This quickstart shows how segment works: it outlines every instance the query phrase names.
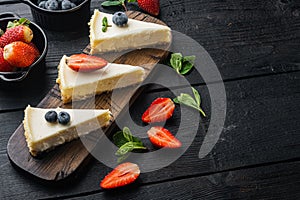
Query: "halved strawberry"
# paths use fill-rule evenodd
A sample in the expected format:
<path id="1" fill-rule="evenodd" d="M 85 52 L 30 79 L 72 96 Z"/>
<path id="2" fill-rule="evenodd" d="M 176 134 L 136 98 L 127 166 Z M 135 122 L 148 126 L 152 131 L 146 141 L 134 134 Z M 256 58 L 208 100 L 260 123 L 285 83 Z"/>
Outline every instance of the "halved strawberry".
<path id="1" fill-rule="evenodd" d="M 168 119 L 172 116 L 173 113 L 175 108 L 175 104 L 173 102 L 170 98 L 157 98 L 157 99 L 153 101 L 147 110 L 143 113 L 142 117 L 142 121 L 146 123 L 162 122 Z"/>
<path id="2" fill-rule="evenodd" d="M 21 41 L 27 43 L 31 42 L 31 41 L 33 37 L 33 33 L 31 29 L 28 26 L 24 25 L 18 25 L 18 26 L 10 28 L 8 28 L 4 34 L 0 37 L 0 47 L 3 47 L 13 42 L 17 41 Z"/>
<path id="3" fill-rule="evenodd" d="M 67 59 L 67 64 L 71 69 L 75 71 L 86 72 L 94 71 L 102 68 L 106 66 L 108 63 L 107 61 L 101 58 L 84 54 L 76 54 L 74 55 L 73 55 L 68 58 Z"/>
<path id="4" fill-rule="evenodd" d="M 159 13 L 160 9 L 159 0 L 137 0 L 139 7 L 145 11 L 155 16 L 157 16 Z"/>
<path id="5" fill-rule="evenodd" d="M 4 59 L 3 54 L 4 51 L 3 48 L 0 48 L 0 71 L 3 72 L 11 72 L 15 70 L 14 67 L 13 67 Z"/>
<path id="6" fill-rule="evenodd" d="M 22 67 L 20 68 L 28 67 L 35 61 L 36 61 L 40 54 L 37 48 L 34 47 L 26 43 L 20 41 L 16 41 L 9 44 L 4 47 L 4 59 L 11 65 L 17 67 Z"/>
<path id="7" fill-rule="evenodd" d="M 140 173 L 139 166 L 133 163 L 127 162 L 119 165 L 112 171 L 101 181 L 100 186 L 105 189 L 110 189 L 118 187 L 124 186 L 133 182 L 137 179 Z"/>
<path id="8" fill-rule="evenodd" d="M 177 148 L 181 147 L 182 145 L 180 141 L 176 138 L 166 129 L 162 127 L 158 126 L 154 127 L 152 127 L 147 133 L 151 143 L 158 147 Z"/>

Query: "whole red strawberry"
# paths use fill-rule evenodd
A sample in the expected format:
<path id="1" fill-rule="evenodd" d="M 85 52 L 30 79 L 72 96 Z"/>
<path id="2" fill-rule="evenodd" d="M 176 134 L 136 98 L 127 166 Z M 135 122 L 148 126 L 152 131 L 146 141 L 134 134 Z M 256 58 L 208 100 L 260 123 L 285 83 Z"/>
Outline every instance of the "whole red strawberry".
<path id="1" fill-rule="evenodd" d="M 18 26 L 11 28 L 7 29 L 5 33 L 0 37 L 0 47 L 2 47 L 2 48 L 8 44 L 15 41 L 22 41 L 26 43 L 32 42 L 31 41 L 33 37 L 33 33 L 31 29 L 27 26 L 23 25 L 18 25 Z"/>
<path id="2" fill-rule="evenodd" d="M 13 67 L 4 59 L 3 54 L 4 51 L 3 48 L 0 48 L 0 71 L 3 72 L 10 72 L 14 71 L 14 67 Z"/>
<path id="3" fill-rule="evenodd" d="M 28 67 L 35 61 L 36 61 L 40 54 L 38 50 L 33 46 L 29 44 L 20 41 L 16 41 L 9 44 L 4 47 L 4 59 L 11 65 L 17 67 Z"/>
<path id="4" fill-rule="evenodd" d="M 159 15 L 160 9 L 159 0 L 137 0 L 139 7 L 145 11 L 151 14 L 152 15 L 156 16 Z"/>

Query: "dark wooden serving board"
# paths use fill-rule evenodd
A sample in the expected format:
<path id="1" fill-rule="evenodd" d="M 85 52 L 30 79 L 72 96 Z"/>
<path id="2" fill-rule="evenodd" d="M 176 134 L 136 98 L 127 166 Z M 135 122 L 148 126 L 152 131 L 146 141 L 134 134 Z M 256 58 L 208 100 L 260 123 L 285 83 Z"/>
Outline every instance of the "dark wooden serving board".
<path id="1" fill-rule="evenodd" d="M 24 134 L 23 124 L 20 124 L 9 140 L 7 147 L 7 153 L 11 161 L 17 166 L 35 176 L 41 179 L 52 181 L 56 181 L 64 179 L 70 175 L 83 164 L 90 160 L 91 156 L 80 140 L 76 140 L 60 146 L 53 150 L 44 154 L 41 158 L 34 158 L 29 153 L 25 139 Z M 134 86 L 121 89 L 117 94 L 115 102 L 111 102 L 111 93 L 104 93 L 95 97 L 95 99 L 88 99 L 84 101 L 73 103 L 63 104 L 60 98 L 60 92 L 57 84 L 55 85 L 42 101 L 38 105 L 38 107 L 45 108 L 54 108 L 58 107 L 67 108 L 79 108 L 86 109 L 90 108 L 103 109 L 110 109 L 115 119 L 118 116 L 126 104 L 137 96 L 139 92 L 135 92 L 138 87 Z M 167 55 L 167 51 L 159 49 L 152 49 L 144 49 L 131 51 L 121 54 L 116 53 L 100 55 L 111 62 L 142 66 L 146 72 L 146 76 L 148 76 L 155 66 L 163 57 Z M 142 13 L 134 11 L 127 11 L 129 18 L 165 25 L 162 21 Z M 87 46 L 84 52 L 89 54 L 89 46 Z M 107 127 L 105 131 L 106 131 L 110 128 Z M 111 126 L 113 123 L 112 119 Z"/>

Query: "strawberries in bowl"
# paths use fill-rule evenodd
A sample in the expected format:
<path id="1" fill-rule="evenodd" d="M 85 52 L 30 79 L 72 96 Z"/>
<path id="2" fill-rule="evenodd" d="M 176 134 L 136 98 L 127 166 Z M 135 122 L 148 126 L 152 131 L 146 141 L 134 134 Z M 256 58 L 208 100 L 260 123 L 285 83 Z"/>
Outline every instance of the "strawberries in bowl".
<path id="1" fill-rule="evenodd" d="M 12 67 L 28 67 L 36 61 L 40 55 L 40 53 L 33 43 L 30 44 L 33 38 L 33 31 L 29 27 L 30 21 L 22 17 L 21 19 L 8 22 L 6 31 L 4 33 L 0 38 L 0 48 L 4 48 L 3 49 L 1 57 L 4 59 L 3 63 L 7 66 L 7 62 L 11 67 L 11 69 L 15 69 Z M 5 71 L 8 71 L 9 67 L 5 67 Z"/>
<path id="2" fill-rule="evenodd" d="M 39 26 L 32 22 L 24 18 L 20 18 L 20 17 L 12 13 L 2 13 L 0 16 L 0 82 L 1 84 L 5 82 L 18 82 L 26 78 L 29 73 L 35 76 L 35 72 L 41 72 L 45 65 L 45 57 L 47 53 L 48 45 L 47 38 L 43 30 Z"/>

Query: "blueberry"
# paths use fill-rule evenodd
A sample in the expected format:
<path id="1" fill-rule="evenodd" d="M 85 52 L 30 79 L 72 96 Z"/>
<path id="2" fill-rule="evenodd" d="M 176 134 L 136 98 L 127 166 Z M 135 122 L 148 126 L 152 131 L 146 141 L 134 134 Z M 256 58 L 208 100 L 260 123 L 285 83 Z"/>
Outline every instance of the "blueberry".
<path id="1" fill-rule="evenodd" d="M 59 113 L 58 116 L 58 122 L 63 125 L 65 125 L 69 123 L 70 121 L 70 115 L 66 112 L 63 111 Z"/>
<path id="2" fill-rule="evenodd" d="M 72 8 L 71 5 L 72 3 L 68 0 L 63 0 L 61 4 L 62 9 L 65 10 Z"/>
<path id="3" fill-rule="evenodd" d="M 59 8 L 58 2 L 55 0 L 48 0 L 46 3 L 46 8 L 49 10 L 58 10 Z"/>
<path id="4" fill-rule="evenodd" d="M 75 3 L 71 3 L 71 8 L 73 8 L 77 6 Z"/>
<path id="5" fill-rule="evenodd" d="M 125 26 L 127 24 L 128 20 L 128 19 L 127 15 L 123 12 L 116 12 L 113 16 L 112 20 L 114 24 L 116 24 L 118 26 Z"/>
<path id="6" fill-rule="evenodd" d="M 44 8 L 45 10 L 46 6 L 46 1 L 39 1 L 41 2 L 37 5 L 41 8 Z"/>
<path id="7" fill-rule="evenodd" d="M 47 122 L 54 123 L 57 121 L 57 113 L 54 111 L 49 111 L 45 114 L 45 118 Z"/>

